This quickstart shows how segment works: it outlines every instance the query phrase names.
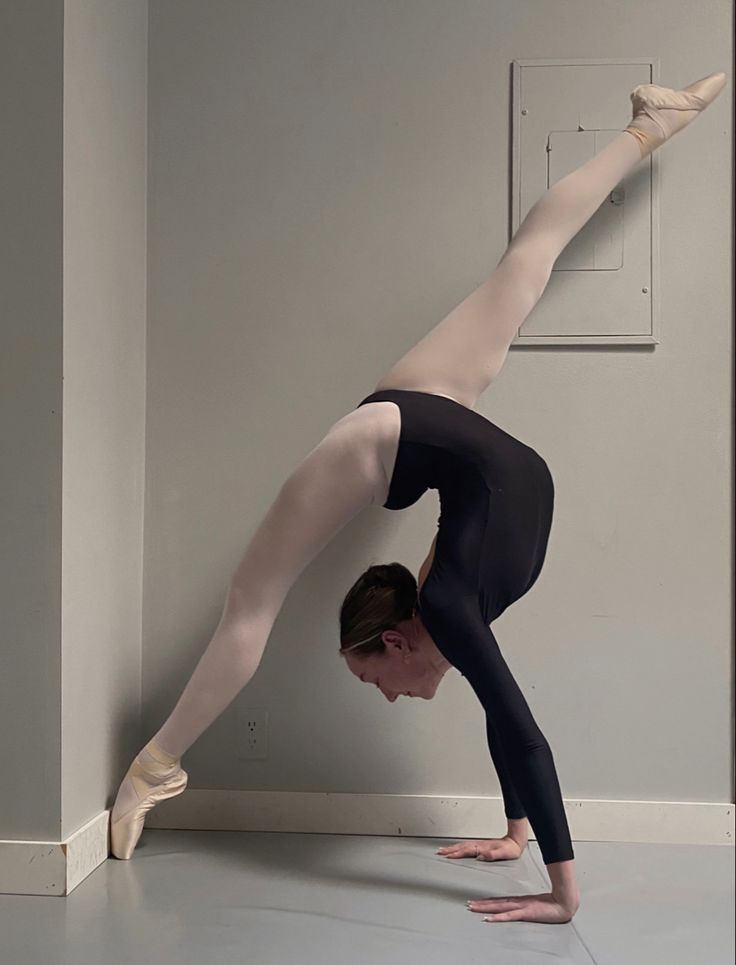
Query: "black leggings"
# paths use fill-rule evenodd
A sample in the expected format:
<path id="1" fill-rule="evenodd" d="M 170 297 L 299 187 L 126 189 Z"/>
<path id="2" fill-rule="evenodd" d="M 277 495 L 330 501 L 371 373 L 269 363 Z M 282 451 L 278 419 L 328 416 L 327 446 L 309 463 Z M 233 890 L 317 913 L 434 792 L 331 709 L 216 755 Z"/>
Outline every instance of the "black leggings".
<path id="1" fill-rule="evenodd" d="M 554 488 L 546 462 L 534 451 L 473 410 L 442 396 L 412 390 L 385 389 L 368 396 L 360 405 L 383 401 L 397 404 L 401 417 L 400 440 L 385 508 L 399 510 L 414 504 L 428 488 L 438 489 L 441 507 L 434 560 L 418 596 L 421 620 L 441 653 L 468 681 L 485 709 L 489 750 L 500 781 L 506 817 L 513 819 L 528 817 L 546 864 L 575 859 L 552 752 L 505 660 L 489 624 L 533 586 L 543 565 L 552 521 Z"/>

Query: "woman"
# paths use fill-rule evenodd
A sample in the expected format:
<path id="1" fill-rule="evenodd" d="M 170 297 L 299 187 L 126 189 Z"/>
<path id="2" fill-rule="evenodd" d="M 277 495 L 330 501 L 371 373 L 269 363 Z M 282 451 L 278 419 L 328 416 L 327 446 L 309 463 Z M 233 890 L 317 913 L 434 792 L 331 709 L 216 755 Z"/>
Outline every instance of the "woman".
<path id="1" fill-rule="evenodd" d="M 552 754 L 500 652 L 489 624 L 534 585 L 544 560 L 552 518 L 554 488 L 547 465 L 536 452 L 472 410 L 478 398 L 500 370 L 519 327 L 541 297 L 557 257 L 615 187 L 643 159 L 712 102 L 725 84 L 726 73 L 713 74 L 680 91 L 644 84 L 632 91 L 633 121 L 609 145 L 546 192 L 528 214 L 492 274 L 400 360 L 355 410 L 339 420 L 286 481 L 253 537 L 233 577 L 218 628 L 168 720 L 134 760 L 121 785 L 111 816 L 112 852 L 129 859 L 140 836 L 146 812 L 158 802 L 182 792 L 188 781 L 180 757 L 254 676 L 283 599 L 305 566 L 362 509 L 372 504 L 400 510 L 413 504 L 430 487 L 440 491 L 441 513 L 437 533 L 417 581 L 400 563 L 370 567 L 349 591 L 341 608 L 341 652 L 350 671 L 364 683 L 377 686 L 390 702 L 401 696 L 432 698 L 446 669 L 454 665 L 467 679 L 485 708 L 489 749 L 501 783 L 509 832 L 503 839 L 465 843 L 440 850 L 452 857 L 476 855 L 493 859 L 518 857 L 527 840 L 527 818 L 531 822 L 552 882 L 552 893 L 498 898 L 473 904 L 474 910 L 496 912 L 495 920 L 569 921 L 579 906 L 573 851 Z"/>

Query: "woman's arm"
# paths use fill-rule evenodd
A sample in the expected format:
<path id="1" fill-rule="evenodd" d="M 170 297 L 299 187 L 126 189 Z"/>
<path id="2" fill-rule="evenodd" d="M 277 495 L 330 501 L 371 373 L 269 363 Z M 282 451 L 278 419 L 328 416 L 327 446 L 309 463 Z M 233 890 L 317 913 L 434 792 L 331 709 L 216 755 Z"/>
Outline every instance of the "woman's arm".
<path id="1" fill-rule="evenodd" d="M 489 749 L 501 784 L 505 809 L 523 813 L 523 808 L 511 780 L 500 743 L 490 720 L 487 715 L 487 736 Z M 525 816 L 520 818 L 507 818 L 507 836 L 513 838 L 523 849 L 528 842 L 529 821 Z M 419 591 L 429 572 L 434 558 L 437 536 L 435 535 L 428 554 L 419 571 L 418 580 Z"/>
<path id="2" fill-rule="evenodd" d="M 436 579 L 423 591 L 422 620 L 428 632 L 445 657 L 466 677 L 484 708 L 502 747 L 509 775 L 522 807 L 513 816 L 526 815 L 535 835 L 546 866 L 565 863 L 565 867 L 551 869 L 550 876 L 554 874 L 553 891 L 567 899 L 575 896 L 572 876 L 574 853 L 562 795 L 552 752 L 502 654 L 494 634 L 480 610 L 475 592 L 458 593 L 448 572 L 442 571 L 447 583 Z"/>

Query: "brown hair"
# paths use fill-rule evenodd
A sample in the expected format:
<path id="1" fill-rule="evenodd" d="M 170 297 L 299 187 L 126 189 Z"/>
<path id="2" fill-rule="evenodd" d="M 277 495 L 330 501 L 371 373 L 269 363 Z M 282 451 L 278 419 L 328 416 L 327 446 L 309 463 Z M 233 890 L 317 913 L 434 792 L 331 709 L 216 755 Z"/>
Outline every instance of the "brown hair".
<path id="1" fill-rule="evenodd" d="M 413 573 L 400 563 L 371 565 L 358 579 L 346 594 L 340 610 L 340 656 L 349 651 L 358 656 L 367 656 L 373 653 L 383 653 L 387 649 L 381 635 L 385 630 L 394 628 L 397 623 L 411 618 L 416 611 L 418 599 L 418 585 Z"/>

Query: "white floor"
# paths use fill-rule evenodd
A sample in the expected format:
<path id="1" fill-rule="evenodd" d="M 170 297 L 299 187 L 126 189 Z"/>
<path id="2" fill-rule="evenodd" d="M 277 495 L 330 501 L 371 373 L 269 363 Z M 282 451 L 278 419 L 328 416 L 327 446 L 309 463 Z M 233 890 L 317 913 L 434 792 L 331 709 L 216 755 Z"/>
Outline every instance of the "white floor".
<path id="1" fill-rule="evenodd" d="M 3 965 L 155 965 L 475 965 L 595 963 L 605 965 L 734 965 L 734 847 L 574 843 L 582 905 L 571 923 L 559 925 L 532 923 L 482 923 L 483 915 L 466 910 L 466 899 L 549 890 L 540 851 L 533 841 L 518 861 L 491 863 L 447 859 L 433 853 L 450 839 L 240 832 L 187 832 L 146 829 L 131 860 L 109 859 L 66 898 L 0 895 L 0 959 Z"/>

